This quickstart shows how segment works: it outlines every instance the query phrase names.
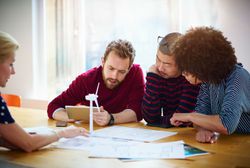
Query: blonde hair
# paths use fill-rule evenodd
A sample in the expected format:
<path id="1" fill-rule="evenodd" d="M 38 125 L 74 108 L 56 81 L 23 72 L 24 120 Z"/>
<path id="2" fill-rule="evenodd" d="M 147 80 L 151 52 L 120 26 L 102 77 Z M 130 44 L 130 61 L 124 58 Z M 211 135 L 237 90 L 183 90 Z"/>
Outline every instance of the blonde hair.
<path id="1" fill-rule="evenodd" d="M 19 44 L 18 43 L 12 36 L 7 33 L 0 31 L 0 62 L 1 62 L 5 61 L 6 58 L 8 58 L 9 54 L 15 51 L 19 48 Z"/>

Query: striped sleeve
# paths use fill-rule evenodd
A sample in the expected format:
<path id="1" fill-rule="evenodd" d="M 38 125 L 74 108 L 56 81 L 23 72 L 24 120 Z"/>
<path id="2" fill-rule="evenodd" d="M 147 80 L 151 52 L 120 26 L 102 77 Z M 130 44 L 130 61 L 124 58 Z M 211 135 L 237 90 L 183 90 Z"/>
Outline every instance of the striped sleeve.
<path id="1" fill-rule="evenodd" d="M 244 93 L 243 89 L 245 84 L 250 83 L 245 80 L 249 80 L 249 75 L 247 79 L 242 73 L 237 73 L 237 71 L 234 71 L 229 77 L 227 80 L 226 85 L 224 100 L 223 101 L 221 111 L 219 114 L 221 120 L 223 125 L 227 128 L 228 133 L 231 134 L 237 129 L 237 127 L 241 125 L 240 123 L 239 125 L 240 119 L 243 120 L 240 122 L 244 122 L 244 118 L 242 118 L 241 119 L 243 110 L 242 107 L 242 98 L 244 94 Z M 249 129 L 249 125 L 242 125 L 244 127 L 248 127 Z"/>
<path id="2" fill-rule="evenodd" d="M 153 73 L 148 73 L 146 79 L 147 80 L 146 85 L 146 89 L 143 98 L 142 105 L 142 109 L 143 117 L 145 120 L 147 122 L 151 124 L 157 124 L 161 123 L 161 110 L 160 95 L 159 88 L 160 80 L 161 80 L 159 76 Z"/>
<path id="3" fill-rule="evenodd" d="M 199 113 L 208 115 L 211 114 L 211 105 L 209 91 L 209 85 L 205 83 L 201 84 L 199 93 L 197 97 L 197 101 L 195 109 L 195 111 Z"/>
<path id="4" fill-rule="evenodd" d="M 193 112 L 196 104 L 197 98 L 197 96 L 199 92 L 199 85 L 193 85 L 187 82 L 188 81 L 183 81 L 182 85 L 183 85 L 181 94 L 179 100 L 179 104 L 176 110 L 177 113 L 186 113 Z"/>

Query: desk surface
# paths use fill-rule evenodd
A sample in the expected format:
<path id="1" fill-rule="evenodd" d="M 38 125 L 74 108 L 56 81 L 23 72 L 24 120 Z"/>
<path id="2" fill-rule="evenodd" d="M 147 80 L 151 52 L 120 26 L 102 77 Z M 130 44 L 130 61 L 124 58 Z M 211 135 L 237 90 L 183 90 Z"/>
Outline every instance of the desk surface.
<path id="1" fill-rule="evenodd" d="M 159 142 L 166 142 L 180 140 L 184 140 L 184 142 L 188 144 L 210 152 L 212 153 L 208 155 L 190 157 L 187 159 L 172 159 L 150 160 L 131 162 L 125 162 L 115 159 L 106 159 L 88 158 L 88 154 L 86 151 L 76 150 L 70 150 L 49 148 L 45 148 L 41 150 L 30 153 L 26 153 L 18 151 L 11 151 L 0 149 L 0 160 L 16 164 L 32 167 L 58 167 L 62 168 L 67 167 L 90 167 L 95 168 L 99 167 L 106 168 L 104 167 L 125 168 L 130 167 L 141 168 L 178 167 L 203 167 L 214 168 L 218 167 L 227 168 L 250 168 L 250 135 L 241 135 L 237 134 L 228 136 L 221 135 L 217 143 L 213 144 L 204 144 L 196 142 L 195 138 L 195 130 L 191 128 L 174 128 L 168 129 L 144 126 L 146 125 L 142 122 L 140 123 L 120 124 L 124 126 L 141 128 L 158 130 L 177 131 L 179 134 L 159 140 Z M 10 107 L 10 110 L 17 123 L 24 127 L 48 126 L 54 128 L 55 126 L 55 121 L 48 119 L 46 111 L 40 110 L 21 108 Z M 88 128 L 88 125 L 82 125 L 83 127 Z M 97 129 L 102 127 L 96 127 Z"/>

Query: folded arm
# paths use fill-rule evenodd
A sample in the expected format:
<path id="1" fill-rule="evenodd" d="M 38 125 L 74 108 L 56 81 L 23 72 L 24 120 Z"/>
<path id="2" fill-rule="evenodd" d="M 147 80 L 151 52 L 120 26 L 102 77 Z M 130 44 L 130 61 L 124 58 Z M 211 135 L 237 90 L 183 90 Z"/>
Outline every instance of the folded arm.
<path id="1" fill-rule="evenodd" d="M 185 114 L 175 113 L 171 119 L 171 123 L 176 126 L 180 125 L 181 123 L 190 122 L 191 122 L 199 127 L 203 128 L 210 131 L 217 132 L 224 134 L 228 134 L 227 128 L 223 125 L 219 116 L 220 115 L 208 115 L 197 113 L 191 113 Z"/>

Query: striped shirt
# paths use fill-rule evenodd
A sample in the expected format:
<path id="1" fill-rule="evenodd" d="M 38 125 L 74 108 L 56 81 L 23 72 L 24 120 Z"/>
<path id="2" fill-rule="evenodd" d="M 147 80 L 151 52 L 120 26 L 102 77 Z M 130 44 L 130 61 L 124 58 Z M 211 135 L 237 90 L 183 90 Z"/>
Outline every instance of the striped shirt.
<path id="1" fill-rule="evenodd" d="M 176 78 L 172 78 L 166 79 L 156 74 L 149 72 L 151 73 L 147 73 L 146 81 L 146 90 L 143 98 L 142 109 L 143 116 L 146 122 L 164 127 L 173 127 L 170 123 L 170 119 L 174 113 L 186 113 L 194 111 L 196 100 L 199 90 L 199 86 L 191 85 L 182 75 Z"/>
<path id="2" fill-rule="evenodd" d="M 199 113 L 210 115 L 219 115 L 220 119 L 221 119 L 222 123 L 227 130 L 230 135 L 234 132 L 241 133 L 250 133 L 250 74 L 243 67 L 239 65 L 235 65 L 234 69 L 225 80 L 224 80 L 218 85 L 211 84 L 205 83 L 201 85 L 201 89 L 197 99 L 197 105 L 195 111 Z"/>

